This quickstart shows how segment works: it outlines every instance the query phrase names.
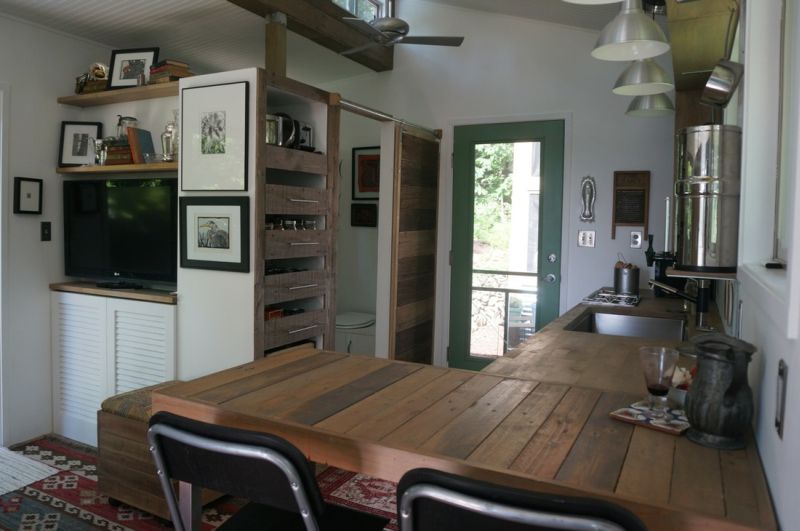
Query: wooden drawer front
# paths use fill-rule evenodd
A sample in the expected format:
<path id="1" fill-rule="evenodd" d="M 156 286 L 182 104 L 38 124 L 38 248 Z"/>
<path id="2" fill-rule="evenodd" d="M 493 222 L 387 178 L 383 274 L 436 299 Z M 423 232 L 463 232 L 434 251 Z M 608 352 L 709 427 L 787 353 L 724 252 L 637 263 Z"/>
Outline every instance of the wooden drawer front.
<path id="1" fill-rule="evenodd" d="M 327 310 L 316 310 L 294 315 L 270 320 L 265 322 L 265 335 L 264 348 L 268 349 L 292 342 L 324 335 L 326 331 L 327 323 Z"/>
<path id="2" fill-rule="evenodd" d="M 296 186 L 290 186 L 266 184 L 266 214 L 318 215 L 327 215 L 329 211 L 328 191 L 325 189 Z"/>
<path id="3" fill-rule="evenodd" d="M 269 275 L 265 276 L 265 304 L 273 304 L 288 301 L 319 296 L 323 296 L 328 284 L 328 279 L 326 271 L 305 271 L 303 272 Z"/>
<path id="4" fill-rule="evenodd" d="M 265 234 L 265 259 L 293 258 L 323 256 L 329 254 L 330 240 L 330 230 L 304 231 L 267 230 Z"/>

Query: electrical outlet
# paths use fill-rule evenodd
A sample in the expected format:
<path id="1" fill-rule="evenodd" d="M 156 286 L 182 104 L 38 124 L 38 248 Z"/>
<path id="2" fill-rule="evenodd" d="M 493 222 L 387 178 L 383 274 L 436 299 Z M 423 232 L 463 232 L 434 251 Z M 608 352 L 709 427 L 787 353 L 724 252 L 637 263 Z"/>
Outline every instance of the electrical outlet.
<path id="1" fill-rule="evenodd" d="M 630 234 L 630 248 L 639 249 L 642 247 L 642 231 L 632 231 Z"/>
<path id="2" fill-rule="evenodd" d="M 40 225 L 40 241 L 51 241 L 51 223 L 48 221 L 43 221 Z"/>
<path id="3" fill-rule="evenodd" d="M 595 230 L 580 230 L 578 236 L 578 247 L 595 247 Z"/>

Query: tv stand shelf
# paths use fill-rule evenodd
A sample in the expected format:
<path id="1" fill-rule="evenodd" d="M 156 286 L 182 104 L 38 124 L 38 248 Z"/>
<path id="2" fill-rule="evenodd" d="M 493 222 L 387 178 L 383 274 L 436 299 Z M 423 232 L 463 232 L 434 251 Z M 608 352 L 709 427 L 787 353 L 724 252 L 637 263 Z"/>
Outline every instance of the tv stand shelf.
<path id="1" fill-rule="evenodd" d="M 161 163 L 139 164 L 103 165 L 85 166 L 57 167 L 56 172 L 60 174 L 102 174 L 156 172 L 178 172 L 178 162 L 159 162 Z"/>
<path id="2" fill-rule="evenodd" d="M 93 282 L 79 282 L 74 282 L 55 283 L 50 285 L 51 291 L 56 291 L 76 293 L 113 298 L 117 298 L 174 305 L 177 304 L 177 293 L 160 290 L 146 289 L 120 289 L 98 288 Z"/>

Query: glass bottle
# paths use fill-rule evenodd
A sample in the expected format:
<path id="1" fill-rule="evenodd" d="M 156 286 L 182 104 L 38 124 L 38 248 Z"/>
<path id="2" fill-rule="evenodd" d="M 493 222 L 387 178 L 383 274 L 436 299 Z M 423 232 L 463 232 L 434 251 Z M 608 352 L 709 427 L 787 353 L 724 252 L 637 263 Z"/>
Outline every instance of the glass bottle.
<path id="1" fill-rule="evenodd" d="M 178 109 L 173 109 L 173 120 L 167 123 L 164 131 L 161 135 L 162 153 L 162 160 L 166 162 L 171 162 L 177 159 L 178 151 Z"/>

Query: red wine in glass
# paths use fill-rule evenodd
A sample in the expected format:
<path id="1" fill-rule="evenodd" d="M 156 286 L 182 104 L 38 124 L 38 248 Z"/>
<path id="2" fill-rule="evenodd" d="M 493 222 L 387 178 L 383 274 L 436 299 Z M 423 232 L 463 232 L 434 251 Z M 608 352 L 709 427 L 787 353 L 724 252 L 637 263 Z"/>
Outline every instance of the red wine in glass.
<path id="1" fill-rule="evenodd" d="M 660 397 L 668 395 L 669 387 L 661 384 L 654 384 L 647 387 L 648 391 L 651 395 Z"/>

